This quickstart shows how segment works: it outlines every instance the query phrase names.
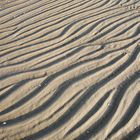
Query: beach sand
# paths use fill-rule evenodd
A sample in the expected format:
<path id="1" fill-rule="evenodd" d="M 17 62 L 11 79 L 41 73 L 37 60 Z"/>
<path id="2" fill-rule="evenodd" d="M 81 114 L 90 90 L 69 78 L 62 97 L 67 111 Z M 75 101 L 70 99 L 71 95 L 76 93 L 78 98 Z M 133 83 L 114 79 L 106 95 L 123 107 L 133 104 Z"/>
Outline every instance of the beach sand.
<path id="1" fill-rule="evenodd" d="M 131 140 L 140 139 L 140 47 L 140 0 L 0 0 L 0 140 L 93 140 Z"/>

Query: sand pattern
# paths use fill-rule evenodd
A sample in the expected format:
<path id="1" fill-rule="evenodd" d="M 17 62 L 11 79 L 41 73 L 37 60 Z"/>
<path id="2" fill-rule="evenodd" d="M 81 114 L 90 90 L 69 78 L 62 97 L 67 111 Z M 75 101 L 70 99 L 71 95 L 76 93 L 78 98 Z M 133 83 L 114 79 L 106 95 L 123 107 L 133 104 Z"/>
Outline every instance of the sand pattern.
<path id="1" fill-rule="evenodd" d="M 140 129 L 140 0 L 1 0 L 0 3 L 0 140 L 90 140 L 124 140 L 139 139 Z"/>

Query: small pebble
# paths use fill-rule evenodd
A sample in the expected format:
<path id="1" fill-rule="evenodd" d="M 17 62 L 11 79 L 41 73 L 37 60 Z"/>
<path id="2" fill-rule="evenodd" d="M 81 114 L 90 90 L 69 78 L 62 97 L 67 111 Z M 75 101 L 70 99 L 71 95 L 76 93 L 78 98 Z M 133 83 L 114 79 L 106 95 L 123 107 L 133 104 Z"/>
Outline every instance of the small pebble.
<path id="1" fill-rule="evenodd" d="M 4 126 L 6 123 L 7 122 L 3 122 Z"/>

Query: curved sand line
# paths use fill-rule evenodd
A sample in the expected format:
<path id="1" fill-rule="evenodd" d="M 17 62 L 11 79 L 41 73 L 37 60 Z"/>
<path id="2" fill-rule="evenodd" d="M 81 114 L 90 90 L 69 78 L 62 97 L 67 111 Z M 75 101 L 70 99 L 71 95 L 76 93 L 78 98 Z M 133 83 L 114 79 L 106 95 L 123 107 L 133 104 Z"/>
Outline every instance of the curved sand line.
<path id="1" fill-rule="evenodd" d="M 134 0 L 56 0 L 14 0 L 2 0 L 0 3 L 0 140 L 34 140 L 38 139 L 51 140 L 86 140 L 91 139 L 96 140 L 119 140 L 140 139 L 140 58 L 140 0 Z"/>

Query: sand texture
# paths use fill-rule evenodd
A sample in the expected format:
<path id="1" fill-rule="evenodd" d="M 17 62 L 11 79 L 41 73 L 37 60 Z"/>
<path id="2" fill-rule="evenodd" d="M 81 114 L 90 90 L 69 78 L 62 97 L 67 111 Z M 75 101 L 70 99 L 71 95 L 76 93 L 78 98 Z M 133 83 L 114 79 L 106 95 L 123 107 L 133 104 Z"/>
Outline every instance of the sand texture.
<path id="1" fill-rule="evenodd" d="M 140 140 L 140 0 L 0 0 L 0 140 Z"/>

